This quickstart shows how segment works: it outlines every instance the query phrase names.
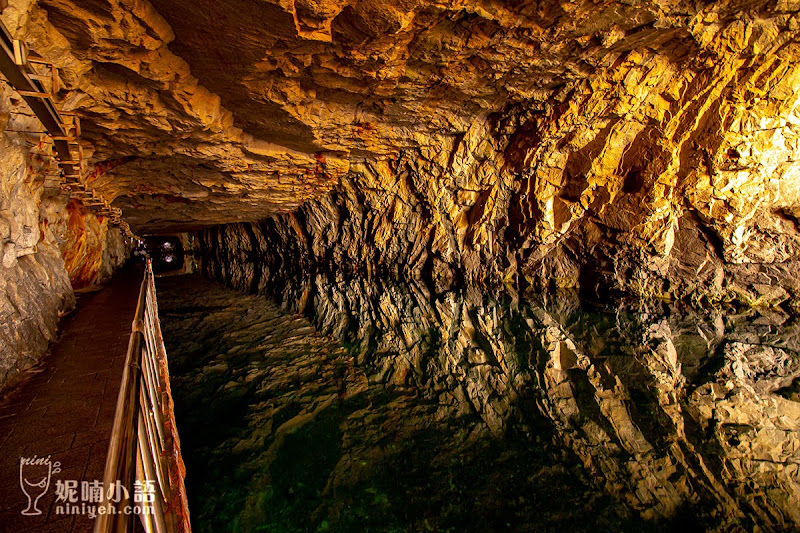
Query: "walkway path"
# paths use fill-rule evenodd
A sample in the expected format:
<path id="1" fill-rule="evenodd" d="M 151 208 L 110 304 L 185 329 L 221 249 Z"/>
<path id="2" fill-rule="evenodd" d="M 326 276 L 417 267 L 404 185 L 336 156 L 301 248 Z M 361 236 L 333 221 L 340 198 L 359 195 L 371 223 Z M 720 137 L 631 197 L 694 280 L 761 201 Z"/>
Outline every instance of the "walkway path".
<path id="1" fill-rule="evenodd" d="M 79 297 L 77 311 L 63 322 L 60 338 L 36 370 L 30 372 L 0 405 L 0 532 L 16 533 L 29 532 L 90 532 L 94 521 L 86 514 L 65 515 L 56 513 L 56 481 L 77 480 L 78 506 L 81 502 L 81 481 L 101 481 L 128 341 L 142 275 L 141 269 L 130 268 L 118 275 L 110 285 L 97 292 Z M 62 471 L 52 474 L 47 491 L 37 504 L 42 515 L 25 516 L 20 513 L 27 507 L 27 498 L 20 488 L 20 457 L 51 457 L 51 461 L 60 463 Z"/>

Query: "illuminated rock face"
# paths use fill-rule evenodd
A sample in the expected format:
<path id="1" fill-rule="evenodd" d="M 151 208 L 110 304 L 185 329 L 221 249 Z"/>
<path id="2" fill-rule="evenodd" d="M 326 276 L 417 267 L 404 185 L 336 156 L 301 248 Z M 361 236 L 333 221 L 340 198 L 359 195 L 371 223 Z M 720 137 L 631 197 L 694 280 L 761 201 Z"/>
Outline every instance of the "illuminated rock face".
<path id="1" fill-rule="evenodd" d="M 72 199 L 67 205 L 67 223 L 66 240 L 59 245 L 72 286 L 76 289 L 106 281 L 111 278 L 114 271 L 124 263 L 128 256 L 130 243 L 126 242 L 117 228 L 110 226 L 104 218 L 96 216 L 78 201 Z"/>
<path id="2" fill-rule="evenodd" d="M 4 14 L 13 30 L 28 35 L 32 48 L 61 67 L 63 106 L 84 117 L 86 147 L 94 162 L 127 160 L 96 178 L 96 185 L 123 207 L 134 226 L 155 231 L 192 228 L 289 212 L 348 178 L 367 197 L 375 186 L 379 196 L 430 205 L 430 253 L 472 261 L 504 255 L 501 275 L 548 277 L 554 268 L 560 285 L 576 284 L 582 249 L 565 253 L 576 257 L 555 267 L 547 259 L 582 242 L 589 250 L 613 240 L 613 248 L 644 255 L 637 285 L 648 286 L 647 272 L 667 273 L 672 247 L 709 230 L 709 252 L 695 258 L 704 284 L 716 281 L 719 263 L 782 262 L 795 255 L 794 220 L 798 196 L 795 171 L 798 6 L 790 2 L 718 2 L 701 9 L 685 2 L 590 3 L 454 1 L 440 2 L 228 2 L 161 0 L 150 2 L 44 0 L 32 8 L 18 0 Z M 401 206 L 390 211 L 400 225 L 409 217 Z M 596 251 L 606 271 L 614 260 Z M 420 198 L 402 185 L 406 173 Z"/>
<path id="3" fill-rule="evenodd" d="M 106 281 L 127 256 L 127 246 L 117 228 L 98 218 L 60 191 L 55 166 L 47 145 L 7 130 L 37 125 L 34 119 L 21 116 L 24 107 L 5 85 L 0 91 L 0 255 L 0 386 L 20 370 L 35 364 L 55 338 L 58 319 L 74 307 L 74 289 Z"/>
<path id="4" fill-rule="evenodd" d="M 59 315 L 74 304 L 72 289 L 60 255 L 53 228 L 40 220 L 40 208 L 44 211 L 53 208 L 51 200 L 43 195 L 42 177 L 34 156 L 25 144 L 4 134 L 0 143 L 0 244 L 2 256 L 0 267 L 0 385 L 20 369 L 36 362 L 54 338 Z M 0 119 L 0 134 L 7 128 L 9 91 L 0 88 Z"/>
<path id="5" fill-rule="evenodd" d="M 55 35 L 67 39 L 75 65 L 69 103 L 85 117 L 96 160 L 131 159 L 96 180 L 143 229 L 175 229 L 262 217 L 301 209 L 275 219 L 277 235 L 263 238 L 289 252 L 297 246 L 305 262 L 324 261 L 365 271 L 400 270 L 407 276 L 428 276 L 443 287 L 462 278 L 497 284 L 504 283 L 709 301 L 732 300 L 770 305 L 796 301 L 798 179 L 797 6 L 715 4 L 701 10 L 684 4 L 507 6 L 474 2 L 404 4 L 389 8 L 380 3 L 230 4 L 223 9 L 213 3 L 153 2 L 154 9 L 129 13 L 123 4 L 106 3 L 91 12 L 48 0 L 41 5 L 55 31 L 40 35 L 43 51 L 55 48 Z M 256 141 L 269 147 L 259 160 L 250 148 Z M 130 45 L 124 54 L 119 39 Z"/>
<path id="6" fill-rule="evenodd" d="M 451 1 L 237 2 L 171 0 L 15 1 L 1 14 L 11 33 L 26 40 L 35 52 L 58 67 L 62 85 L 58 106 L 82 116 L 84 150 L 94 167 L 88 179 L 140 233 L 202 229 L 228 223 L 262 221 L 206 233 L 207 252 L 227 261 L 225 242 L 240 243 L 271 265 L 324 263 L 336 268 L 423 278 L 442 290 L 462 280 L 521 288 L 576 289 L 588 294 L 615 292 L 704 303 L 733 300 L 749 304 L 796 306 L 800 175 L 798 168 L 799 5 L 795 2 L 636 3 Z M 86 252 L 74 252 L 103 232 L 94 227 L 65 252 L 74 276 L 88 278 L 77 266 Z"/>

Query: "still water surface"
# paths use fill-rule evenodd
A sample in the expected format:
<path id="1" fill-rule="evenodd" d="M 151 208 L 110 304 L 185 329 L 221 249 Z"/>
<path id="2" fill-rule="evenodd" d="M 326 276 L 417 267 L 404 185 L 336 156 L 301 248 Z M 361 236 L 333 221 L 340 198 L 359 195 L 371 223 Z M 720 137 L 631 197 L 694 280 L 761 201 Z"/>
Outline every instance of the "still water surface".
<path id="1" fill-rule="evenodd" d="M 528 302 L 467 291 L 433 295 L 421 287 L 378 281 L 331 279 L 321 275 L 287 287 L 277 304 L 264 296 L 244 295 L 193 275 L 159 280 L 162 325 L 170 358 L 176 413 L 185 458 L 193 528 L 200 532 L 247 531 L 576 531 L 707 530 L 792 530 L 800 524 L 800 379 L 800 327 L 788 316 L 776 311 L 692 310 L 662 305 L 591 305 L 571 297 Z"/>

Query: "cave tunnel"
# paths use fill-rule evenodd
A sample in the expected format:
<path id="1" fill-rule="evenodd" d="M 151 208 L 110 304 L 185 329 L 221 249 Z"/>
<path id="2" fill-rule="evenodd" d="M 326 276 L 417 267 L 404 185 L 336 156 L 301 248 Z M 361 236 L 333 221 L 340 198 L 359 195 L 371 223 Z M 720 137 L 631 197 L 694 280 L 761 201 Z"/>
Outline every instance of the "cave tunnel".
<path id="1" fill-rule="evenodd" d="M 521 1 L 241 0 L 0 0 L 0 531 L 294 532 L 497 531 L 790 531 L 800 529 L 800 2 L 794 1 Z"/>
<path id="2" fill-rule="evenodd" d="M 132 253 L 134 257 L 147 258 L 151 259 L 151 266 L 154 273 L 183 273 L 185 268 L 184 261 L 184 253 L 183 242 L 179 236 L 161 235 L 152 235 L 144 238 L 143 242 L 135 247 Z"/>

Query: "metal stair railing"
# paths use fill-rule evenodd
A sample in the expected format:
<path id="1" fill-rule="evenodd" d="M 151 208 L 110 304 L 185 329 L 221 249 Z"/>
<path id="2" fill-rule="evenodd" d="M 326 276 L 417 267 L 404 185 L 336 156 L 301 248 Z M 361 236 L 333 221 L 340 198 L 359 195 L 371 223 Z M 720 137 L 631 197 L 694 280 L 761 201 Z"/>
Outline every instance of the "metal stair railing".
<path id="1" fill-rule="evenodd" d="M 70 191 L 70 197 L 77 199 L 100 216 L 107 217 L 112 224 L 119 226 L 124 235 L 138 239 L 128 224 L 122 217 L 121 209 L 114 207 L 85 181 L 86 173 L 86 164 L 81 146 L 76 140 L 81 135 L 80 118 L 74 113 L 59 112 L 55 105 L 55 95 L 59 88 L 57 71 L 55 66 L 46 62 L 29 58 L 27 45 L 21 41 L 13 38 L 4 24 L 0 20 L 0 71 L 14 90 L 23 98 L 45 129 L 43 133 L 49 135 L 53 142 L 56 158 L 63 178 L 62 189 Z M 35 68 L 34 64 L 47 67 L 45 75 Z M 49 89 L 43 82 L 46 78 L 50 80 Z"/>
<path id="2" fill-rule="evenodd" d="M 184 484 L 185 471 L 174 416 L 166 354 L 161 333 L 152 265 L 148 257 L 133 323 L 104 473 L 102 502 L 99 507 L 93 533 L 116 533 L 138 531 L 150 533 L 190 533 L 191 528 Z"/>

